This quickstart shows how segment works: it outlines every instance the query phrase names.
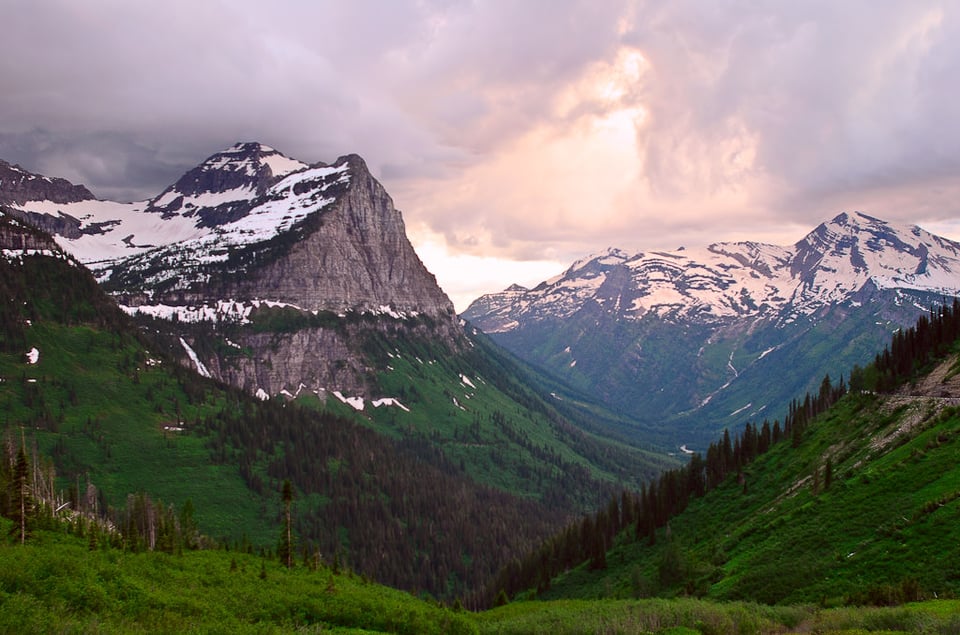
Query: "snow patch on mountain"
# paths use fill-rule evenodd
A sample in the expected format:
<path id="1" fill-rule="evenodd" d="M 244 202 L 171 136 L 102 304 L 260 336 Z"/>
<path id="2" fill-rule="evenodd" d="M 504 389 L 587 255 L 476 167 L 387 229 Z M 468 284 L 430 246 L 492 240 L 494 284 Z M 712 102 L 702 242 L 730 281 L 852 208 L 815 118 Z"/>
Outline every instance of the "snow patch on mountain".
<path id="1" fill-rule="evenodd" d="M 290 174 L 272 186 L 262 195 L 251 202 L 251 209 L 239 219 L 206 229 L 198 236 L 129 258 L 124 261 L 125 274 L 142 277 L 142 283 L 146 288 L 170 280 L 174 289 L 186 288 L 193 282 L 204 281 L 203 265 L 228 260 L 233 251 L 243 246 L 266 241 L 282 233 L 289 232 L 307 217 L 320 212 L 336 199 L 325 195 L 333 186 L 347 184 L 350 178 L 348 165 L 345 160 L 341 165 L 310 168 Z"/>
<path id="2" fill-rule="evenodd" d="M 160 215 L 143 212 L 147 203 L 120 203 L 96 200 L 85 200 L 80 202 L 60 203 L 45 201 L 30 201 L 14 207 L 23 211 L 73 219 L 78 221 L 78 228 L 81 235 L 75 238 L 67 238 L 61 235 L 53 236 L 58 244 L 81 262 L 87 264 L 114 260 L 143 252 L 163 244 L 174 243 L 198 237 L 203 233 L 192 219 L 180 217 L 164 220 Z"/>
<path id="3" fill-rule="evenodd" d="M 73 227 L 72 236 L 55 235 L 58 244 L 83 263 L 102 271 L 120 260 L 166 247 L 198 262 L 212 262 L 225 259 L 229 248 L 266 240 L 288 230 L 308 215 L 322 209 L 334 199 L 323 195 L 332 186 L 349 181 L 348 164 L 314 167 L 286 157 L 270 147 L 253 143 L 236 145 L 211 157 L 152 200 L 129 203 L 122 203 L 92 199 L 69 202 L 34 200 L 12 205 L 15 209 L 61 219 Z M 216 222 L 214 212 L 225 209 L 229 211 L 222 222 Z"/>
<path id="4" fill-rule="evenodd" d="M 333 394 L 337 399 L 358 411 L 363 411 L 365 406 L 364 399 L 361 397 L 346 397 L 339 391 L 333 391 Z"/>
<path id="5" fill-rule="evenodd" d="M 289 158 L 279 153 L 275 153 L 265 157 L 263 161 L 271 170 L 274 176 L 284 176 L 288 174 L 308 167 L 308 165 L 297 160 Z"/>
<path id="6" fill-rule="evenodd" d="M 195 366 L 198 372 L 201 376 L 209 378 L 213 376 L 199 358 L 196 353 L 181 336 L 179 340 L 186 353 Z"/>
<path id="7" fill-rule="evenodd" d="M 385 406 L 390 406 L 397 407 L 406 412 L 410 412 L 410 409 L 403 404 L 395 398 L 389 397 L 377 399 L 371 402 L 374 407 L 377 408 Z"/>

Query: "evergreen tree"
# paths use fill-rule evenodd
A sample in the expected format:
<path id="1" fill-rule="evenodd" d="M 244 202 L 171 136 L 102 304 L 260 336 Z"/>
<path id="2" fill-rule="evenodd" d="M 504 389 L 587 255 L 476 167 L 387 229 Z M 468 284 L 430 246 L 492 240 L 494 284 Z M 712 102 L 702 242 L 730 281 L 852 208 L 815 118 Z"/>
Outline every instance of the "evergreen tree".
<path id="1" fill-rule="evenodd" d="M 281 562 L 288 568 L 292 568 L 294 560 L 294 549 L 292 529 L 292 508 L 293 496 L 292 487 L 289 479 L 286 479 L 283 484 L 282 493 L 282 499 L 284 507 L 284 526 L 283 531 L 278 549 L 278 555 Z"/>
<path id="2" fill-rule="evenodd" d="M 30 527 L 34 509 L 30 488 L 30 469 L 24 445 L 22 443 L 18 452 L 11 482 L 10 501 L 11 505 L 11 518 L 15 523 L 9 534 L 16 537 L 17 541 L 23 544 L 30 535 Z"/>

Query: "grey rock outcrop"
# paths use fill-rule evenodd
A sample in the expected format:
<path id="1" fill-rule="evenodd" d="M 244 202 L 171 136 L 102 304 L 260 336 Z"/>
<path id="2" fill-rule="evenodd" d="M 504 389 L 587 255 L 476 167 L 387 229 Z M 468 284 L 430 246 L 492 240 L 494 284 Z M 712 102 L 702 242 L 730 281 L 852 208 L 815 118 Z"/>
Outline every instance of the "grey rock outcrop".
<path id="1" fill-rule="evenodd" d="M 383 186 L 375 180 L 360 157 L 352 155 L 345 158 L 349 166 L 350 184 L 346 192 L 322 215 L 322 221 L 316 231 L 293 245 L 287 254 L 238 282 L 235 290 L 240 297 L 266 297 L 291 303 L 312 310 L 328 310 L 339 312 L 354 309 L 375 311 L 383 307 L 406 313 L 423 313 L 447 322 L 456 319 L 452 303 L 420 260 L 407 238 L 403 220 Z"/>
<path id="2" fill-rule="evenodd" d="M 81 185 L 75 185 L 64 179 L 47 177 L 31 173 L 17 165 L 0 160 L 0 204 L 12 205 L 24 203 L 30 201 L 48 201 L 61 204 L 94 199 L 94 195 L 85 187 Z"/>
<path id="3" fill-rule="evenodd" d="M 16 211 L 0 206 L 0 249 L 12 251 L 35 250 L 61 252 L 60 248 L 48 234 L 35 228 L 31 225 L 24 222 L 17 216 Z"/>

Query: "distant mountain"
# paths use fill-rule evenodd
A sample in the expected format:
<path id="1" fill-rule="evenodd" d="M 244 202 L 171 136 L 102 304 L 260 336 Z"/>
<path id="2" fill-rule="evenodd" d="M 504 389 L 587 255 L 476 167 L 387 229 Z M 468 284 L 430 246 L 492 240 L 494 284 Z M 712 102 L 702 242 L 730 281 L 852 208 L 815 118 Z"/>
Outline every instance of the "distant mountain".
<path id="1" fill-rule="evenodd" d="M 57 204 L 64 204 L 80 202 L 94 199 L 93 194 L 85 187 L 81 185 L 75 185 L 61 178 L 54 178 L 33 174 L 19 166 L 0 160 L 0 205 L 18 205 L 33 201 L 45 200 Z"/>
<path id="2" fill-rule="evenodd" d="M 826 372 L 836 377 L 856 363 L 865 364 L 883 345 L 893 329 L 910 323 L 944 297 L 960 294 L 960 245 L 915 227 L 896 225 L 859 213 L 844 213 L 819 226 L 793 246 L 782 247 L 751 242 L 713 244 L 706 248 L 631 254 L 615 249 L 575 262 L 566 272 L 529 290 L 517 286 L 477 299 L 462 316 L 522 358 L 654 426 L 669 426 L 676 443 L 708 443 L 722 428 L 760 417 L 781 417 L 788 400 L 815 386 Z"/>

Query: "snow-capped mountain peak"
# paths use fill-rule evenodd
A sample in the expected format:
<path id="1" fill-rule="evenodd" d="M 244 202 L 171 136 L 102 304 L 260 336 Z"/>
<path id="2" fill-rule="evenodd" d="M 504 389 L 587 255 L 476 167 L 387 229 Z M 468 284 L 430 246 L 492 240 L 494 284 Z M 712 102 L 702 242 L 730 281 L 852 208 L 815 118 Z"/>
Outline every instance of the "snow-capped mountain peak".
<path id="1" fill-rule="evenodd" d="M 794 256 L 791 266 L 793 274 L 801 283 L 795 296 L 801 303 L 817 298 L 821 301 L 836 301 L 863 287 L 868 281 L 880 289 L 898 288 L 954 294 L 960 286 L 960 244 L 933 235 L 919 227 L 895 224 L 857 212 L 841 214 L 816 228 L 794 246 Z"/>
<path id="2" fill-rule="evenodd" d="M 563 319 L 592 304 L 622 320 L 638 320 L 651 313 L 666 319 L 710 323 L 744 317 L 767 317 L 787 321 L 812 314 L 825 305 L 855 300 L 855 296 L 868 284 L 879 289 L 898 288 L 955 295 L 960 289 L 960 244 L 935 236 L 916 226 L 897 225 L 858 212 L 843 213 L 822 224 L 792 246 L 785 247 L 753 242 L 716 243 L 707 247 L 629 254 L 613 248 L 577 261 L 563 273 L 526 292 L 513 291 L 483 297 L 463 314 L 489 332 L 504 332 L 518 327 L 524 320 Z"/>
<path id="3" fill-rule="evenodd" d="M 186 246 L 188 251 L 207 248 L 216 250 L 269 238 L 287 229 L 308 214 L 320 210 L 329 200 L 329 186 L 348 179 L 348 160 L 343 158 L 333 167 L 322 164 L 310 165 L 287 157 L 271 147 L 255 142 L 243 142 L 213 154 L 150 200 L 130 203 L 97 200 L 84 188 L 62 180 L 31 174 L 14 166 L 0 165 L 1 188 L 12 210 L 52 233 L 63 248 L 83 262 L 104 270 L 117 261 L 170 245 Z M 217 256 L 205 254 L 203 262 Z"/>
<path id="4" fill-rule="evenodd" d="M 541 367 L 587 394 L 594 394 L 683 442 L 697 435 L 709 439 L 725 427 L 740 426 L 746 420 L 780 416 L 790 400 L 818 386 L 825 373 L 835 378 L 866 362 L 888 342 L 892 330 L 913 323 L 945 297 L 960 295 L 960 245 L 913 226 L 891 223 L 856 212 L 836 215 L 792 245 L 779 246 L 753 242 L 728 242 L 671 251 L 639 252 L 629 257 L 613 249 L 582 259 L 559 276 L 528 290 L 513 288 L 477 299 L 461 316 L 526 361 Z"/>
<path id="5" fill-rule="evenodd" d="M 290 174 L 308 168 L 307 164 L 287 157 L 274 149 L 256 142 L 248 142 L 237 144 L 213 155 L 191 170 L 149 202 L 145 211 L 161 213 L 165 217 L 177 215 L 190 216 L 199 215 L 201 225 L 214 226 L 234 220 L 249 211 L 249 204 L 280 179 Z"/>

